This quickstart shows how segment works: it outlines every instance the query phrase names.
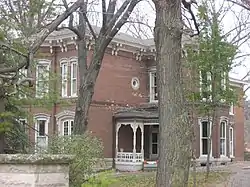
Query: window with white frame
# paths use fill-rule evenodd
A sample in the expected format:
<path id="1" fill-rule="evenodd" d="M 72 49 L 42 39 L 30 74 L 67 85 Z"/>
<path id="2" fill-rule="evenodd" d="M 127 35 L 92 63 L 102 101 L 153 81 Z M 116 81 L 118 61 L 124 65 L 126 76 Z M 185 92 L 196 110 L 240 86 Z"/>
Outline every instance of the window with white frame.
<path id="1" fill-rule="evenodd" d="M 230 157 L 234 157 L 234 134 L 233 127 L 230 127 L 229 130 L 229 153 Z"/>
<path id="2" fill-rule="evenodd" d="M 23 86 L 20 86 L 18 90 L 18 96 L 20 99 L 27 98 L 26 92 L 27 91 L 23 89 Z M 27 77 L 27 69 L 22 68 L 24 69 L 19 69 L 19 80 L 21 80 Z"/>
<path id="3" fill-rule="evenodd" d="M 36 128 L 35 137 L 36 149 L 37 151 L 41 151 L 46 150 L 46 149 L 48 145 L 48 128 L 49 118 L 46 116 L 39 116 L 35 118 L 35 130 Z"/>
<path id="4" fill-rule="evenodd" d="M 78 69 L 78 65 L 77 58 L 71 58 L 69 59 L 62 59 L 60 63 L 61 69 L 61 78 L 62 76 L 61 85 L 61 96 L 64 97 L 76 97 L 77 95 L 77 85 Z"/>
<path id="5" fill-rule="evenodd" d="M 220 156 L 226 156 L 226 126 L 227 122 L 224 120 L 220 122 Z"/>
<path id="6" fill-rule="evenodd" d="M 200 92 L 202 101 L 206 101 L 211 100 L 212 85 L 211 82 L 211 72 L 200 71 Z"/>
<path id="7" fill-rule="evenodd" d="M 200 155 L 202 156 L 206 156 L 208 155 L 209 145 L 209 140 L 211 133 L 211 122 L 210 122 L 207 120 L 201 120 L 200 123 Z M 211 152 L 210 150 L 211 154 L 209 155 L 212 155 L 212 142 L 211 145 Z"/>
<path id="8" fill-rule="evenodd" d="M 36 68 L 36 97 L 38 97 L 40 98 L 45 96 L 49 91 L 49 74 L 50 62 L 48 61 L 39 61 Z"/>
<path id="9" fill-rule="evenodd" d="M 23 132 L 27 133 L 27 128 L 28 130 L 27 125 L 27 119 L 20 119 L 18 120 L 20 125 L 21 125 L 21 128 L 25 131 Z"/>
<path id="10" fill-rule="evenodd" d="M 232 102 L 229 109 L 229 114 L 232 115 L 234 115 L 234 104 Z"/>
<path id="11" fill-rule="evenodd" d="M 62 130 L 62 135 L 64 136 L 68 136 L 72 135 L 73 131 L 74 120 L 72 119 L 68 120 L 70 119 L 66 120 L 62 120 L 61 123 L 63 131 Z"/>
<path id="12" fill-rule="evenodd" d="M 221 84 L 222 90 L 224 90 L 225 92 L 226 88 L 227 74 L 228 73 L 224 72 L 222 73 L 221 74 Z"/>
<path id="13" fill-rule="evenodd" d="M 151 71 L 150 74 L 150 91 L 149 89 L 150 93 L 150 102 L 154 102 L 158 101 L 158 97 L 157 84 L 157 78 L 156 71 Z"/>
<path id="14" fill-rule="evenodd" d="M 62 85 L 61 89 L 61 93 L 62 97 L 67 97 L 68 95 L 68 62 L 66 61 L 62 61 L 60 62 L 61 72 L 61 85 Z"/>
<path id="15" fill-rule="evenodd" d="M 71 61 L 71 96 L 77 96 L 77 62 L 75 59 Z"/>

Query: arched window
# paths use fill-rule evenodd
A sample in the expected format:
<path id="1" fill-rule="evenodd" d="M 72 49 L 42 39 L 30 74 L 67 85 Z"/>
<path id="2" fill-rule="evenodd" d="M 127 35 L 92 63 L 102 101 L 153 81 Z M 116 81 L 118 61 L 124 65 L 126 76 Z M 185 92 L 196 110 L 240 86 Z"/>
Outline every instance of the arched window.
<path id="1" fill-rule="evenodd" d="M 70 135 L 73 133 L 74 117 L 75 113 L 71 111 L 65 110 L 65 111 L 58 113 L 56 116 L 57 123 L 58 127 L 58 131 L 59 135 L 65 136 Z"/>
<path id="2" fill-rule="evenodd" d="M 41 113 L 34 115 L 35 125 L 35 137 L 36 151 L 39 151 L 46 150 L 46 149 L 48 145 L 48 129 L 50 117 L 49 115 Z"/>

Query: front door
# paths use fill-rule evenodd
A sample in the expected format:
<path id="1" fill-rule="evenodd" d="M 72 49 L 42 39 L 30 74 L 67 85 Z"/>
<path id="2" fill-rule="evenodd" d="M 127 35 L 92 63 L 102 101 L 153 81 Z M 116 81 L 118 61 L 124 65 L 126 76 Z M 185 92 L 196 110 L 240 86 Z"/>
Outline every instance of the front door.
<path id="1" fill-rule="evenodd" d="M 158 155 L 159 145 L 158 147 L 159 139 L 159 130 L 158 126 L 159 125 L 155 126 L 156 125 L 152 126 L 151 130 L 150 143 L 150 159 L 152 160 L 156 160 L 158 159 Z"/>

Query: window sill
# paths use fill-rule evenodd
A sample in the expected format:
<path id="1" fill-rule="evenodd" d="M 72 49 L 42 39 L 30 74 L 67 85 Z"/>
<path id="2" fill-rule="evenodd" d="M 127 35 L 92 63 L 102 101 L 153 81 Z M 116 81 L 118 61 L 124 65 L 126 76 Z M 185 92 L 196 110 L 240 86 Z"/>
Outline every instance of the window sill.
<path id="1" fill-rule="evenodd" d="M 149 103 L 158 103 L 158 100 L 150 100 Z"/>

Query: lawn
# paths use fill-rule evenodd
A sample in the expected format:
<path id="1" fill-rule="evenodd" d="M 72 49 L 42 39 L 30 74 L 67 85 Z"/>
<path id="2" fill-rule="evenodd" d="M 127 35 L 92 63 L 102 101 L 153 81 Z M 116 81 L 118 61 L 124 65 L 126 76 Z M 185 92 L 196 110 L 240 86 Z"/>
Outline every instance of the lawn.
<path id="1" fill-rule="evenodd" d="M 121 176 L 114 177 L 116 181 L 109 187 L 155 187 L 155 173 L 153 172 L 148 172 L 148 173 L 128 174 Z M 212 184 L 219 184 L 224 181 L 226 180 L 230 173 L 226 172 L 211 172 L 209 178 L 209 183 L 205 183 L 205 173 L 201 172 L 198 172 L 197 175 L 197 187 L 206 187 Z M 192 173 L 190 176 L 189 185 L 190 187 L 193 186 L 193 182 Z"/>

